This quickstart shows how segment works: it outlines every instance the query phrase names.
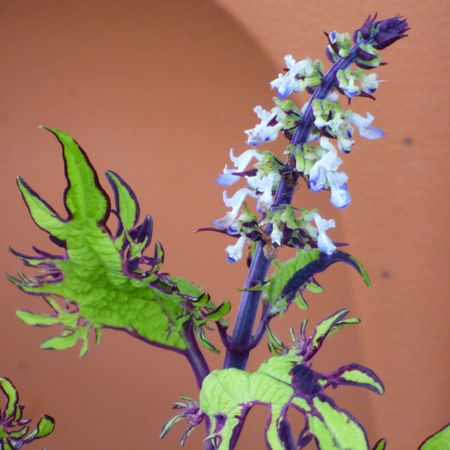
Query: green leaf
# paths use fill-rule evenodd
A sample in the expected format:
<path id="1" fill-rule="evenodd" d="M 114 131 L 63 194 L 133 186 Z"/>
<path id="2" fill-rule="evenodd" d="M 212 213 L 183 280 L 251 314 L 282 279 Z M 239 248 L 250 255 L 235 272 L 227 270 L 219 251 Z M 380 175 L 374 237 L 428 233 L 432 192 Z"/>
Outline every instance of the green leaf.
<path id="1" fill-rule="evenodd" d="M 160 433 L 160 436 L 159 436 L 161 439 L 165 437 L 165 436 L 176 423 L 183 419 L 183 415 L 181 414 L 177 414 L 166 422 L 163 426 Z"/>
<path id="2" fill-rule="evenodd" d="M 371 286 L 371 282 L 368 273 L 364 267 L 354 256 L 350 255 L 348 255 L 349 259 L 355 263 L 359 272 L 363 279 L 366 285 L 370 288 Z"/>
<path id="3" fill-rule="evenodd" d="M 418 450 L 450 450 L 450 424 L 447 424 L 441 429 L 437 432 L 428 438 L 420 445 Z"/>
<path id="4" fill-rule="evenodd" d="M 315 397 L 313 400 L 313 409 L 312 413 L 307 415 L 307 421 L 310 433 L 314 435 L 319 450 L 345 450 L 352 449 L 365 450 L 369 448 L 366 435 L 362 427 L 346 412 L 338 408 L 330 399 Z"/>
<path id="5" fill-rule="evenodd" d="M 336 378 L 333 379 L 339 384 L 345 384 L 363 387 L 367 388 L 381 395 L 384 393 L 384 385 L 375 373 L 371 370 L 358 364 L 351 364 L 341 368 L 336 371 Z"/>
<path id="6" fill-rule="evenodd" d="M 5 406 L 3 414 L 4 417 L 7 418 L 14 416 L 16 410 L 18 399 L 18 395 L 17 391 L 15 387 L 9 379 L 4 377 L 0 379 L 0 388 L 6 396 L 7 400 L 6 406 Z"/>
<path id="7" fill-rule="evenodd" d="M 331 265 L 338 262 L 343 262 L 348 264 L 355 268 L 361 275 L 366 284 L 370 287 L 370 281 L 366 271 L 359 261 L 352 256 L 344 252 L 337 250 L 333 254 L 329 255 L 323 253 L 318 249 L 311 250 L 301 250 L 291 259 L 283 263 L 278 263 L 274 265 L 278 268 L 263 287 L 264 299 L 268 302 L 273 305 L 271 309 L 274 313 L 284 312 L 297 293 L 301 294 L 304 289 L 308 289 L 314 292 L 321 292 L 321 287 L 313 281 L 314 275 L 324 271 Z"/>
<path id="8" fill-rule="evenodd" d="M 383 438 L 378 441 L 377 441 L 372 450 L 385 450 L 386 448 L 387 443 L 386 439 Z"/>
<path id="9" fill-rule="evenodd" d="M 115 197 L 115 202 L 118 214 L 122 225 L 125 230 L 129 230 L 135 226 L 139 217 L 139 205 L 132 189 L 119 175 L 112 171 L 107 171 L 106 174 L 107 178 L 113 189 Z"/>
<path id="10" fill-rule="evenodd" d="M 45 202 L 41 200 L 21 181 L 19 187 L 29 207 L 35 221 L 59 240 L 63 239 L 67 250 L 65 256 L 31 257 L 19 255 L 26 264 L 48 271 L 49 276 L 9 278 L 13 283 L 27 293 L 43 295 L 48 301 L 53 297 L 63 298 L 66 305 L 60 308 L 53 299 L 51 305 L 56 313 L 54 317 L 19 311 L 18 316 L 27 323 L 37 325 L 61 324 L 64 328 L 62 336 L 45 341 L 42 347 L 59 349 L 71 347 L 80 339 L 83 343 L 81 355 L 88 350 L 88 330 L 106 328 L 119 329 L 150 343 L 181 351 L 187 348 L 183 325 L 183 299 L 175 292 L 170 294 L 148 283 L 157 279 L 155 272 L 160 267 L 153 267 L 154 273 L 144 278 L 138 272 L 135 276 L 124 269 L 123 255 L 115 245 L 106 224 L 110 211 L 110 201 L 100 184 L 96 173 L 84 152 L 71 137 L 55 129 L 49 129 L 57 138 L 62 145 L 68 186 L 65 193 L 65 204 L 70 218 L 66 221 L 60 221 Z M 133 226 L 139 208 L 130 188 L 114 173 L 108 172 L 110 181 L 117 192 L 118 208 L 120 212 L 119 220 L 126 227 Z M 187 281 L 177 280 L 181 291 L 188 291 L 199 295 L 203 292 Z M 157 258 L 163 258 L 162 246 L 156 245 Z"/>
<path id="11" fill-rule="evenodd" d="M 99 183 L 98 177 L 86 154 L 72 137 L 54 128 L 44 127 L 49 131 L 54 134 L 62 146 L 66 175 L 69 183 L 65 195 L 65 202 L 68 212 L 74 220 L 81 222 L 92 222 L 96 224 L 104 221 L 109 213 L 109 201 L 105 192 Z"/>
<path id="12" fill-rule="evenodd" d="M 296 291 L 302 286 L 295 285 L 295 277 L 298 272 L 313 262 L 318 260 L 320 256 L 320 250 L 316 249 L 308 251 L 298 251 L 294 258 L 280 264 L 275 273 L 269 278 L 268 282 L 263 286 L 264 298 L 270 303 L 274 303 L 283 297 L 294 296 Z M 306 283 L 310 277 L 308 277 L 304 282 Z M 292 293 L 290 288 L 292 284 Z"/>
<path id="13" fill-rule="evenodd" d="M 51 434 L 54 430 L 55 426 L 55 422 L 53 418 L 47 415 L 44 415 L 39 421 L 37 425 L 37 430 L 36 439 L 42 438 L 47 436 Z"/>
<path id="14" fill-rule="evenodd" d="M 60 321 L 58 317 L 51 316 L 47 315 L 43 315 L 24 310 L 17 310 L 16 314 L 18 318 L 28 325 L 35 326 L 51 326 L 60 323 Z"/>
<path id="15" fill-rule="evenodd" d="M 38 227 L 61 240 L 65 240 L 65 223 L 59 216 L 54 209 L 41 198 L 21 177 L 17 177 L 17 184 L 20 191 L 32 218 Z"/>
<path id="16" fill-rule="evenodd" d="M 316 349 L 320 348 L 323 343 L 325 339 L 333 334 L 337 331 L 344 328 L 349 325 L 353 324 L 357 324 L 360 322 L 358 318 L 344 318 L 348 313 L 348 309 L 341 309 L 329 317 L 321 321 L 316 327 L 312 340 L 311 345 L 311 349 Z"/>
<path id="17" fill-rule="evenodd" d="M 43 349 L 62 350 L 73 347 L 81 337 L 78 334 L 74 333 L 63 336 L 57 336 L 49 339 L 45 341 L 41 344 L 41 348 Z"/>
<path id="18" fill-rule="evenodd" d="M 222 319 L 225 315 L 229 313 L 231 309 L 231 304 L 229 301 L 225 301 L 219 306 L 214 310 L 206 315 L 205 318 L 211 321 L 216 322 Z"/>

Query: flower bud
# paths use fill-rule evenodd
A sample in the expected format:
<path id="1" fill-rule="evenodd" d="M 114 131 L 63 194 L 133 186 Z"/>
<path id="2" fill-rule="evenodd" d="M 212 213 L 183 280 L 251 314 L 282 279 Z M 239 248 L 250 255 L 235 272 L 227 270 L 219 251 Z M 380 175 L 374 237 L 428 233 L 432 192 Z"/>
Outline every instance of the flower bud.
<path id="1" fill-rule="evenodd" d="M 366 20 L 361 28 L 355 31 L 353 38 L 355 43 L 358 43 L 362 40 L 366 40 L 373 39 L 373 47 L 379 50 L 384 49 L 396 41 L 406 36 L 405 32 L 409 29 L 407 20 L 397 16 L 380 21 L 375 22 L 376 17 L 376 13 L 373 17 L 369 16 Z"/>

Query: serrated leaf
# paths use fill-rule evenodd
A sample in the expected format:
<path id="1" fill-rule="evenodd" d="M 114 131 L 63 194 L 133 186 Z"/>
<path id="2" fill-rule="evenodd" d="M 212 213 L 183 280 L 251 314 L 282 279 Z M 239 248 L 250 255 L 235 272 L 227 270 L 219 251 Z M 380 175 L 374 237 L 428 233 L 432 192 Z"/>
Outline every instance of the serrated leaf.
<path id="1" fill-rule="evenodd" d="M 420 445 L 418 450 L 450 450 L 450 424 L 447 424 L 441 429 L 437 432 L 428 438 Z"/>
<path id="2" fill-rule="evenodd" d="M 89 324 L 95 329 L 110 328 L 123 330 L 148 342 L 183 351 L 187 348 L 181 319 L 183 309 L 182 300 L 176 293 L 170 294 L 148 284 L 147 278 L 131 277 L 119 249 L 115 245 L 106 224 L 110 211 L 108 197 L 100 184 L 96 173 L 84 152 L 71 137 L 55 129 L 49 129 L 62 144 L 68 186 L 65 193 L 65 204 L 70 218 L 62 223 L 63 233 L 59 228 L 54 236 L 59 239 L 63 238 L 67 253 L 64 257 L 48 257 L 44 262 L 41 257 L 21 257 L 26 263 L 38 260 L 35 265 L 48 271 L 49 275 L 38 278 L 22 277 L 18 279 L 8 278 L 16 285 L 28 293 L 64 298 L 66 303 L 78 305 L 69 312 L 64 308 L 55 311 L 60 323 L 66 327 L 62 337 L 44 342 L 44 348 L 66 348 L 74 344 L 80 335 L 74 330 Z M 130 192 L 115 174 L 109 173 L 113 184 L 120 192 L 118 196 L 122 206 L 127 205 L 124 219 L 129 226 L 133 221 L 133 214 L 137 214 L 138 205 L 133 206 Z M 19 313 L 23 319 L 30 322 L 50 324 L 51 319 L 39 318 L 28 313 Z M 29 203 L 37 200 L 30 190 L 21 182 L 22 190 Z M 162 259 L 163 255 L 162 246 L 156 245 L 156 257 Z M 84 338 L 81 354 L 87 350 L 88 341 Z M 45 202 L 39 202 L 40 211 L 45 211 Z M 53 232 L 55 227 L 47 226 L 49 232 Z"/>
<path id="3" fill-rule="evenodd" d="M 3 415 L 6 419 L 14 415 L 17 406 L 18 398 L 18 394 L 16 389 L 12 382 L 8 378 L 2 377 L 4 378 L 0 378 L 0 388 L 6 396 L 7 401 L 6 405 L 4 409 Z"/>

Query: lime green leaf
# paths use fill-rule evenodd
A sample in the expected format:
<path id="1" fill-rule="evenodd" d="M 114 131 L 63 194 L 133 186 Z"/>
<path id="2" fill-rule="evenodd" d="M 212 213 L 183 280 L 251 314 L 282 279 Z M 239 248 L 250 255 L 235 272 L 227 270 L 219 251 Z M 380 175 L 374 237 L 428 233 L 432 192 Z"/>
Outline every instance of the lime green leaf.
<path id="1" fill-rule="evenodd" d="M 419 446 L 419 450 L 450 450 L 450 424 L 447 424 L 441 429 L 437 432 L 428 438 Z"/>
<path id="2" fill-rule="evenodd" d="M 39 420 L 36 427 L 31 433 L 27 434 L 29 430 L 29 426 L 27 426 L 31 420 L 27 419 L 22 419 L 23 406 L 18 404 L 18 394 L 16 389 L 10 380 L 6 378 L 0 378 L 0 387 L 7 400 L 3 412 L 0 408 L 0 418 L 2 418 L 0 426 L 0 449 L 4 450 L 9 449 L 18 449 L 32 442 L 36 439 L 42 438 L 50 434 L 55 427 L 55 423 L 52 417 L 45 415 Z"/>
<path id="3" fill-rule="evenodd" d="M 51 316 L 47 315 L 43 315 L 36 313 L 31 312 L 24 310 L 17 310 L 16 314 L 18 318 L 28 325 L 35 326 L 51 326 L 60 323 L 60 321 L 58 317 Z"/>
<path id="4" fill-rule="evenodd" d="M 37 226 L 52 235 L 61 240 L 65 240 L 65 223 L 59 216 L 54 209 L 43 200 L 21 177 L 17 177 L 17 184 L 24 200 L 30 212 L 30 214 Z"/>
<path id="5" fill-rule="evenodd" d="M 183 419 L 183 417 L 181 414 L 177 414 L 177 415 L 173 417 L 164 424 L 161 430 L 160 434 L 160 438 L 164 438 L 164 437 L 176 423 Z"/>
<path id="6" fill-rule="evenodd" d="M 298 251 L 294 258 L 280 264 L 273 276 L 270 277 L 268 281 L 263 287 L 264 297 L 270 303 L 274 303 L 283 297 L 294 296 L 295 292 L 302 286 L 294 283 L 297 281 L 296 277 L 297 273 L 313 262 L 318 260 L 321 254 L 320 250 L 316 249 L 315 250 L 305 251 L 304 250 Z M 305 279 L 303 284 L 309 281 L 310 275 Z"/>
<path id="7" fill-rule="evenodd" d="M 39 255 L 29 257 L 15 252 L 28 265 L 40 269 L 40 276 L 30 277 L 19 274 L 19 278 L 8 279 L 27 293 L 43 295 L 54 311 L 53 317 L 22 311 L 18 313 L 19 318 L 32 325 L 43 325 L 62 324 L 64 329 L 62 335 L 43 342 L 43 348 L 64 349 L 82 341 L 81 355 L 86 353 L 88 346 L 88 334 L 91 329 L 99 336 L 99 330 L 106 328 L 119 329 L 148 342 L 181 351 L 187 349 L 184 327 L 185 320 L 191 320 L 193 313 L 185 309 L 186 295 L 191 295 L 196 298 L 203 294 L 202 290 L 185 280 L 177 279 L 173 293 L 163 277 L 159 279 L 158 271 L 164 256 L 162 246 L 157 244 L 155 248 L 155 264 L 151 269 L 139 267 L 143 251 L 149 243 L 151 223 L 147 217 L 142 226 L 137 226 L 139 206 L 131 189 L 116 173 L 108 172 L 108 178 L 115 192 L 120 225 L 127 232 L 128 240 L 123 242 L 125 249 L 116 245 L 106 223 L 110 213 L 110 201 L 100 184 L 96 173 L 86 155 L 73 138 L 58 130 L 48 129 L 55 135 L 62 145 L 68 187 L 65 193 L 65 204 L 70 217 L 64 221 L 20 179 L 19 186 L 35 222 L 64 244 L 67 250 L 65 256 Z M 209 299 L 203 314 L 212 313 L 217 308 Z M 222 314 L 229 307 L 224 305 L 212 317 Z M 54 298 L 63 299 L 64 305 L 60 306 Z"/>
<path id="8" fill-rule="evenodd" d="M 55 426 L 55 422 L 53 418 L 47 415 L 44 415 L 39 421 L 37 425 L 37 433 L 36 438 L 42 438 L 49 435 L 50 434 L 54 431 Z"/>
<path id="9" fill-rule="evenodd" d="M 364 281 L 367 286 L 367 287 L 371 287 L 371 282 L 368 273 L 364 267 L 354 256 L 348 255 L 349 259 L 355 263 L 358 270 Z"/>
<path id="10" fill-rule="evenodd" d="M 6 419 L 14 415 L 17 406 L 18 398 L 18 394 L 16 389 L 12 383 L 8 378 L 0 378 L 0 387 L 7 399 L 7 402 L 3 414 Z"/>
<path id="11" fill-rule="evenodd" d="M 339 384 L 345 384 L 363 387 L 365 387 L 379 394 L 384 394 L 384 386 L 382 382 L 372 370 L 358 364 L 351 364 L 342 367 L 336 371 L 333 380 L 334 381 Z"/>
<path id="12" fill-rule="evenodd" d="M 341 309 L 335 313 L 331 316 L 321 321 L 316 327 L 316 329 L 312 339 L 311 348 L 316 349 L 320 348 L 324 340 L 336 331 L 341 329 L 351 324 L 355 324 L 359 323 L 359 319 L 355 318 L 349 318 L 345 319 L 345 317 L 348 313 L 348 309 Z"/>
<path id="13" fill-rule="evenodd" d="M 230 312 L 231 308 L 231 304 L 229 301 L 225 301 L 219 306 L 214 310 L 206 315 L 205 318 L 206 318 L 211 321 L 215 322 L 221 320 L 224 316 Z"/>
<path id="14" fill-rule="evenodd" d="M 387 443 L 386 439 L 383 438 L 376 442 L 376 443 L 372 450 L 385 450 L 386 448 Z"/>
<path id="15" fill-rule="evenodd" d="M 125 230 L 129 230 L 135 226 L 138 220 L 140 211 L 139 210 L 139 205 L 132 189 L 120 176 L 112 171 L 107 171 L 106 176 L 112 187 L 114 192 L 116 208 L 122 225 Z"/>
<path id="16" fill-rule="evenodd" d="M 274 314 L 280 313 L 285 311 L 297 293 L 301 294 L 306 289 L 316 293 L 322 292 L 322 288 L 314 281 L 314 275 L 324 271 L 331 265 L 338 262 L 343 262 L 348 264 L 355 268 L 361 275 L 366 284 L 370 287 L 370 281 L 367 273 L 361 263 L 352 256 L 344 252 L 337 250 L 333 254 L 329 255 L 323 253 L 318 249 L 301 250 L 291 259 L 283 263 L 275 263 L 276 270 L 263 287 L 264 299 L 272 305 L 270 311 Z"/>
<path id="17" fill-rule="evenodd" d="M 313 413 L 307 415 L 309 430 L 314 436 L 319 449 L 324 450 L 332 449 L 335 450 L 345 450 L 352 449 L 365 450 L 369 448 L 366 435 L 362 427 L 349 414 L 337 407 L 330 399 L 315 397 L 313 401 Z"/>

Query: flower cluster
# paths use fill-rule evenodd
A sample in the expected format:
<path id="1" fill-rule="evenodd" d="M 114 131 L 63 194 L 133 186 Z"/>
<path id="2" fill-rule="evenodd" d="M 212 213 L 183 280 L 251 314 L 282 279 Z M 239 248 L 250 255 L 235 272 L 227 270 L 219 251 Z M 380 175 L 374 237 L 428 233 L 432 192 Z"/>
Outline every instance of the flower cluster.
<path id="1" fill-rule="evenodd" d="M 234 168 L 226 167 L 217 180 L 218 184 L 229 187 L 244 178 L 247 184 L 230 196 L 226 190 L 223 194 L 223 201 L 230 210 L 214 223 L 217 230 L 238 238 L 236 244 L 226 247 L 229 262 L 240 261 L 246 244 L 258 241 L 273 248 L 285 245 L 301 248 L 316 246 L 326 254 L 334 253 L 336 246 L 325 233 L 328 229 L 335 226 L 334 220 L 324 220 L 317 211 L 310 213 L 303 211 L 301 220 L 294 223 L 286 218 L 286 208 L 276 191 L 285 188 L 288 178 L 294 174 L 294 185 L 298 178 L 303 178 L 312 192 L 329 190 L 331 204 L 338 208 L 347 207 L 352 200 L 348 190 L 348 175 L 339 170 L 343 162 L 337 153 L 350 154 L 356 129 L 361 137 L 371 140 L 380 139 L 385 133 L 373 125 L 374 117 L 369 113 L 364 116 L 343 107 L 339 100 L 340 94 L 349 99 L 359 96 L 372 98 L 381 81 L 375 73 L 366 73 L 366 69 L 381 65 L 379 51 L 404 36 L 407 29 L 407 23 L 399 17 L 375 23 L 375 17 L 369 17 L 362 27 L 356 31 L 352 39 L 348 33 L 331 32 L 327 34 L 328 42 L 326 53 L 333 65 L 325 75 L 322 61 L 308 58 L 298 61 L 291 55 L 284 56 L 285 68 L 269 85 L 278 92 L 270 111 L 259 105 L 253 109 L 260 121 L 254 128 L 246 130 L 247 142 L 252 147 L 275 141 L 281 133 L 290 141 L 283 152 L 289 157 L 285 165 L 269 151 L 260 151 L 250 148 L 237 157 L 230 150 L 230 158 Z M 311 94 L 311 98 L 300 108 L 288 97 L 292 94 L 301 92 Z M 256 213 L 252 212 L 246 201 L 252 197 L 256 202 Z"/>

